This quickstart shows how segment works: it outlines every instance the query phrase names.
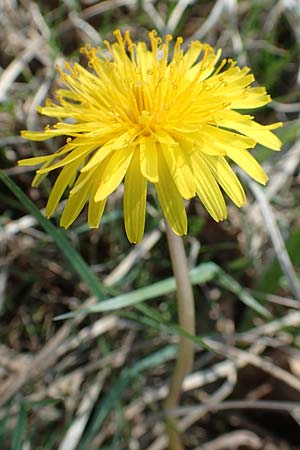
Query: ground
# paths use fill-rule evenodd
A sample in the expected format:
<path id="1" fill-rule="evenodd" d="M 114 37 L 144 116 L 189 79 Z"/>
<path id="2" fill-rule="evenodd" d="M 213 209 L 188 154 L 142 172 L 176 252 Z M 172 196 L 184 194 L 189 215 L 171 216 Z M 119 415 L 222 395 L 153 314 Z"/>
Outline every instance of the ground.
<path id="1" fill-rule="evenodd" d="M 17 167 L 17 159 L 46 153 L 57 148 L 54 142 L 31 143 L 20 137 L 20 129 L 42 129 L 47 120 L 36 112 L 36 107 L 52 96 L 57 86 L 55 65 L 82 58 L 78 49 L 87 42 L 98 47 L 104 39 L 113 39 L 114 28 L 130 29 L 133 39 L 146 39 L 149 30 L 183 36 L 186 43 L 197 38 L 223 50 L 223 55 L 237 59 L 240 65 L 250 66 L 259 85 L 266 86 L 274 102 L 255 115 L 262 124 L 283 121 L 284 125 L 277 133 L 283 141 L 283 149 L 279 154 L 258 146 L 254 153 L 269 175 L 270 181 L 264 190 L 243 178 L 249 203 L 240 210 L 228 202 L 229 220 L 218 224 L 208 217 L 198 201 L 188 203 L 189 233 L 184 242 L 193 276 L 197 325 L 194 368 L 185 381 L 180 406 L 176 411 L 186 449 L 229 449 L 300 450 L 300 313 L 299 309 L 300 233 L 299 204 L 300 195 L 299 156 L 300 13 L 297 1 L 154 1 L 21 1 L 6 0 L 0 3 L 0 118 L 1 176 L 0 237 L 1 259 L 0 290 L 1 336 L 0 353 L 0 422 L 1 450 L 107 449 L 158 450 L 166 448 L 162 404 L 174 363 L 178 338 L 176 298 L 161 213 L 153 191 L 148 194 L 146 233 L 143 242 L 136 246 L 129 244 L 124 231 L 120 189 L 112 195 L 100 229 L 89 231 L 84 211 L 69 231 L 58 230 L 59 213 L 49 222 L 42 217 L 53 177 L 37 188 L 31 188 L 32 168 Z M 115 300 L 106 304 L 98 300 Z"/>

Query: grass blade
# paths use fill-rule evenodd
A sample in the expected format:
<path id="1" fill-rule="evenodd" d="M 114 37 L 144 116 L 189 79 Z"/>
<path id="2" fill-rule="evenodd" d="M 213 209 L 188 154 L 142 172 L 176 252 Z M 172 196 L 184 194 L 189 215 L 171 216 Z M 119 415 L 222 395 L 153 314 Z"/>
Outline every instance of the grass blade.
<path id="1" fill-rule="evenodd" d="M 22 448 L 23 441 L 26 427 L 26 412 L 25 407 L 23 403 L 20 404 L 20 405 L 18 417 L 16 426 L 13 433 L 12 444 L 11 450 L 21 450 Z"/>
<path id="2" fill-rule="evenodd" d="M 59 320 L 70 318 L 82 313 L 88 314 L 93 313 L 105 312 L 117 310 L 130 306 L 135 306 L 147 300 L 166 295 L 176 290 L 176 283 L 174 277 L 171 277 L 137 290 L 108 299 L 84 309 L 78 309 L 75 311 L 58 316 L 54 319 Z M 267 309 L 263 307 L 260 303 L 237 282 L 222 270 L 219 266 L 211 262 L 203 263 L 191 270 L 190 275 L 192 284 L 202 284 L 214 280 L 221 286 L 234 293 L 245 304 L 266 318 L 272 317 Z"/>

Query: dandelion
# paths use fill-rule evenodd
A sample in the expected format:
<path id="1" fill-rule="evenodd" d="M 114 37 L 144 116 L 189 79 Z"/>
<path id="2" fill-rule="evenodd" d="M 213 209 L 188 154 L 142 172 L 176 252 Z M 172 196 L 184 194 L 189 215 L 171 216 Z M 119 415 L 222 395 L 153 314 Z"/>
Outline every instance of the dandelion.
<path id="1" fill-rule="evenodd" d="M 147 182 L 154 184 L 158 199 L 166 219 L 175 233 L 179 235 L 187 234 L 187 220 L 184 201 L 197 195 L 209 214 L 218 222 L 228 217 L 222 189 L 239 208 L 246 203 L 245 192 L 228 162 L 233 161 L 259 183 L 265 184 L 268 177 L 249 151 L 258 143 L 278 151 L 282 142 L 270 131 L 282 125 L 278 123 L 265 126 L 257 123 L 250 114 L 241 115 L 240 110 L 262 107 L 271 101 L 264 87 L 252 87 L 254 78 L 247 67 L 240 69 L 232 59 L 219 60 L 222 52 L 198 41 L 192 42 L 185 53 L 182 48 L 182 38 L 178 37 L 171 51 L 172 37 L 168 34 L 163 42 L 154 31 L 150 32 L 150 48 L 143 42 L 133 43 L 128 32 L 123 35 L 117 29 L 115 43 L 105 42 L 106 50 L 87 47 L 82 49 L 88 60 L 89 71 L 79 64 L 65 64 L 65 70 L 58 69 L 64 88 L 56 91 L 56 103 L 48 100 L 45 106 L 38 109 L 40 113 L 58 120 L 52 127 L 48 126 L 41 132 L 23 130 L 21 136 L 34 141 L 41 141 L 62 135 L 67 137 L 65 144 L 54 154 L 21 160 L 20 165 L 41 165 L 33 181 L 35 187 L 52 169 L 61 169 L 50 194 L 46 208 L 47 218 L 52 215 L 66 189 L 70 189 L 69 196 L 61 217 L 61 226 L 68 228 L 88 202 L 88 223 L 91 228 L 98 227 L 109 195 L 124 181 L 124 217 L 126 233 L 130 242 L 139 242 L 144 234 Z"/>

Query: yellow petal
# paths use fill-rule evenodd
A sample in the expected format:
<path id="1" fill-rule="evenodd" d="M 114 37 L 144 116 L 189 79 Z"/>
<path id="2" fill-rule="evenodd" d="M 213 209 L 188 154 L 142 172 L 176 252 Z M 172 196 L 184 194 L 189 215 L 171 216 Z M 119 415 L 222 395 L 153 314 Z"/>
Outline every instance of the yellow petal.
<path id="1" fill-rule="evenodd" d="M 132 159 L 125 177 L 124 196 L 124 216 L 126 233 L 129 241 L 133 243 L 141 242 L 144 232 L 146 203 L 147 185 L 147 181 L 141 172 L 140 167 L 140 155 L 139 149 L 136 149 L 135 153 Z"/>
<path id="2" fill-rule="evenodd" d="M 93 178 L 90 176 L 88 182 L 82 185 L 82 188 L 70 194 L 60 220 L 60 226 L 67 228 L 73 223 L 80 213 L 84 206 L 90 194 Z M 83 179 L 91 174 L 80 174 L 77 181 L 75 185 L 82 183 Z"/>
<path id="3" fill-rule="evenodd" d="M 88 154 L 94 150 L 94 146 L 87 146 L 86 148 L 82 148 L 82 147 L 76 149 L 69 153 L 70 154 L 57 163 L 51 166 L 40 169 L 36 173 L 39 174 L 47 173 L 58 168 L 66 165 L 71 163 L 76 160 L 79 159 L 82 161 Z"/>
<path id="4" fill-rule="evenodd" d="M 165 144 L 170 146 L 175 145 L 177 145 L 177 143 L 170 134 L 163 130 L 157 130 L 155 133 L 155 135 L 158 140 L 161 144 Z"/>
<path id="5" fill-rule="evenodd" d="M 244 93 L 242 97 L 240 96 L 232 100 L 231 99 L 230 107 L 234 109 L 251 109 L 261 107 L 269 103 L 271 100 L 270 96 L 266 92 L 265 88 L 259 87 L 253 87 L 248 90 Z"/>
<path id="6" fill-rule="evenodd" d="M 218 155 L 222 156 L 226 155 L 226 151 L 220 146 L 212 140 L 208 140 L 200 131 L 196 133 L 190 133 L 178 140 L 179 143 L 184 152 L 189 155 L 196 151 L 201 151 L 202 153 L 214 156 Z"/>
<path id="7" fill-rule="evenodd" d="M 63 134 L 63 132 L 59 130 L 44 129 L 46 130 L 44 131 L 37 131 L 21 130 L 21 136 L 29 140 L 36 141 L 43 141 L 55 137 L 53 136 L 58 136 Z"/>
<path id="8" fill-rule="evenodd" d="M 32 187 L 38 187 L 42 181 L 46 178 L 48 174 L 46 173 L 40 174 L 36 173 L 33 179 L 32 183 Z M 51 161 L 49 162 L 44 164 L 42 167 L 45 167 L 51 163 Z"/>
<path id="9" fill-rule="evenodd" d="M 83 159 L 74 161 L 68 165 L 64 167 L 58 176 L 54 185 L 51 190 L 47 204 L 46 209 L 46 215 L 48 218 L 52 215 L 58 204 L 65 190 L 75 175 L 82 160 Z"/>
<path id="10" fill-rule="evenodd" d="M 283 124 L 280 122 L 265 126 L 260 124 L 256 122 L 249 116 L 240 114 L 234 111 L 224 111 L 223 118 L 216 121 L 221 126 L 235 130 L 249 137 L 259 143 L 271 149 L 276 150 L 280 150 L 282 144 L 279 138 L 270 131 L 279 127 Z"/>
<path id="11" fill-rule="evenodd" d="M 243 206 L 246 202 L 246 198 L 245 193 L 242 186 L 237 177 L 226 160 L 222 157 L 212 157 L 203 155 L 202 158 L 207 164 L 217 181 L 232 200 L 235 204 L 239 207 Z"/>
<path id="12" fill-rule="evenodd" d="M 215 148 L 219 149 L 220 153 L 223 149 L 224 154 L 232 148 L 251 148 L 255 146 L 255 141 L 246 136 L 236 133 L 232 131 L 221 129 L 211 125 L 204 125 L 201 130 L 201 135 L 202 135 L 206 145 Z"/>
<path id="13" fill-rule="evenodd" d="M 36 187 L 47 177 L 48 173 L 44 172 L 46 173 L 36 173 L 35 177 L 33 179 L 32 183 L 32 187 Z M 49 167 L 53 161 L 57 158 L 56 153 L 55 155 L 51 155 L 51 158 L 50 158 L 42 164 L 41 169 L 43 169 Z"/>
<path id="14" fill-rule="evenodd" d="M 102 200 L 97 202 L 95 200 L 95 195 L 99 185 L 101 181 L 102 176 L 107 163 L 105 160 L 102 165 L 95 170 L 91 170 L 92 174 L 93 180 L 91 188 L 88 211 L 88 223 L 90 228 L 98 228 L 104 211 L 106 205 L 107 199 Z"/>
<path id="15" fill-rule="evenodd" d="M 268 180 L 268 177 L 263 169 L 251 154 L 248 150 L 238 149 L 232 149 L 228 152 L 228 156 L 252 178 L 260 183 L 265 185 Z"/>
<path id="16" fill-rule="evenodd" d="M 124 177 L 133 155 L 134 149 L 133 147 L 129 147 L 117 151 L 116 150 L 110 158 L 105 169 L 99 186 L 95 195 L 95 201 L 97 202 L 104 199 L 110 195 L 119 185 L 122 181 Z"/>
<path id="17" fill-rule="evenodd" d="M 28 158 L 17 161 L 20 166 L 24 166 L 37 165 L 45 163 L 50 163 L 54 160 L 63 155 L 69 152 L 75 148 L 74 144 L 68 143 L 62 147 L 56 152 L 52 154 L 39 157 Z M 45 167 L 50 165 L 49 164 L 45 164 Z"/>
<path id="18" fill-rule="evenodd" d="M 158 164 L 159 182 L 155 185 L 158 196 L 158 198 L 164 214 L 170 226 L 177 235 L 183 235 L 187 233 L 187 219 L 183 200 L 177 189 L 163 156 L 162 154 L 158 159 Z"/>
<path id="19" fill-rule="evenodd" d="M 141 171 L 144 177 L 155 184 L 158 180 L 157 157 L 157 150 L 155 142 L 154 137 L 150 136 L 149 137 L 145 137 L 141 139 L 140 144 L 140 161 Z"/>
<path id="20" fill-rule="evenodd" d="M 104 211 L 106 205 L 107 199 L 101 200 L 103 201 L 95 202 L 95 201 L 93 197 L 90 198 L 90 199 L 88 211 L 88 223 L 90 228 L 98 228 Z"/>
<path id="21" fill-rule="evenodd" d="M 120 136 L 116 138 L 112 144 L 112 149 L 115 150 L 119 150 L 125 148 L 127 148 L 131 143 L 135 135 L 136 135 L 135 128 L 132 128 L 131 130 L 124 133 Z"/>
<path id="22" fill-rule="evenodd" d="M 190 162 L 187 154 L 185 154 L 179 145 L 170 147 L 171 146 L 162 144 L 161 146 L 163 151 L 164 156 L 170 172 L 173 177 L 175 183 L 179 192 L 185 199 L 189 199 L 195 196 L 195 184 L 194 175 L 190 166 Z"/>
<path id="23" fill-rule="evenodd" d="M 205 80 L 212 74 L 215 69 L 215 66 L 219 59 L 221 55 L 221 48 L 215 53 L 213 49 L 207 44 L 202 44 L 203 46 L 204 54 L 202 60 L 198 63 L 191 67 L 187 72 L 187 77 L 190 79 L 194 79 L 196 75 L 199 82 Z"/>
<path id="24" fill-rule="evenodd" d="M 106 145 L 99 148 L 94 154 L 88 162 L 81 170 L 82 174 L 83 172 L 87 172 L 90 170 L 95 168 L 95 166 L 99 166 L 109 154 L 113 152 L 112 148 L 111 143 L 110 145 Z"/>
<path id="25" fill-rule="evenodd" d="M 44 163 L 48 161 L 50 161 L 50 163 L 59 156 L 56 154 L 50 154 L 52 155 L 48 155 L 37 157 L 35 157 L 23 159 L 18 161 L 18 165 L 22 166 L 26 166 L 39 165 Z"/>
<path id="26" fill-rule="evenodd" d="M 211 216 L 218 222 L 227 218 L 227 212 L 225 202 L 222 194 L 219 187 L 208 166 L 202 158 L 200 153 L 196 152 L 190 157 L 192 162 L 194 170 L 196 186 L 196 190 L 199 197 L 205 207 Z"/>
<path id="27" fill-rule="evenodd" d="M 70 193 L 71 196 L 75 194 L 79 191 L 89 182 L 92 177 L 93 179 L 93 185 L 94 185 L 96 181 L 95 180 L 97 169 L 98 168 L 94 168 L 87 173 L 80 173 L 80 174 L 75 184 L 71 190 Z"/>
<path id="28" fill-rule="evenodd" d="M 203 44 L 202 44 L 198 41 L 192 41 L 189 48 L 184 55 L 182 61 L 183 66 L 184 70 L 188 70 L 190 68 L 194 65 L 203 49 Z"/>

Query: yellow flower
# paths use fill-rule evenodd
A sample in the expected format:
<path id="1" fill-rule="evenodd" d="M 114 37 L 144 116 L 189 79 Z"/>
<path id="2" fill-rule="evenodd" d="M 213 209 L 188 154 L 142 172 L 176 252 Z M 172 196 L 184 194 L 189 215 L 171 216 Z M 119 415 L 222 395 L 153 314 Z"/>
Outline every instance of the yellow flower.
<path id="1" fill-rule="evenodd" d="M 91 228 L 98 227 L 109 195 L 124 181 L 124 217 L 127 236 L 131 242 L 140 242 L 144 233 L 147 181 L 154 184 L 162 210 L 174 232 L 180 235 L 187 233 L 187 220 L 184 201 L 197 195 L 211 216 L 217 221 L 226 219 L 227 213 L 221 187 L 238 207 L 246 203 L 244 190 L 228 163 L 228 159 L 233 161 L 258 182 L 265 184 L 268 177 L 249 151 L 258 143 L 277 151 L 282 143 L 270 130 L 280 127 L 280 123 L 264 126 L 254 121 L 253 116 L 240 114 L 239 110 L 261 107 L 271 101 L 264 87 L 251 87 L 254 78 L 247 67 L 240 69 L 234 61 L 225 59 L 218 63 L 221 53 L 198 41 L 192 42 L 186 53 L 182 49 L 182 38 L 177 38 L 172 51 L 170 44 L 172 37 L 168 35 L 163 43 L 154 30 L 149 34 L 151 46 L 149 50 L 144 42 L 133 43 L 127 31 L 123 37 L 118 29 L 115 33 L 117 42 L 111 45 L 107 41 L 105 51 L 88 47 L 81 50 L 87 57 L 90 71 L 77 64 L 65 64 L 66 71 L 58 70 L 65 89 L 57 89 L 57 104 L 48 100 L 45 106 L 38 109 L 41 114 L 59 119 L 53 127 L 47 126 L 42 132 L 22 131 L 22 136 L 38 142 L 60 135 L 68 136 L 65 145 L 54 154 L 21 160 L 20 165 L 42 164 L 33 181 L 34 187 L 53 169 L 62 168 L 50 193 L 45 215 L 51 216 L 66 189 L 72 187 L 61 218 L 61 227 L 70 227 L 88 201 L 88 223 Z"/>

